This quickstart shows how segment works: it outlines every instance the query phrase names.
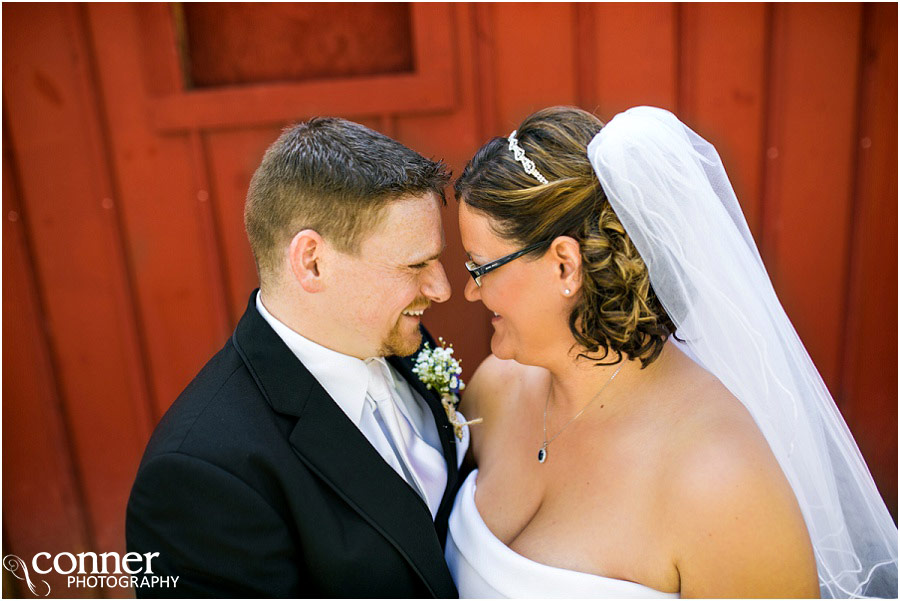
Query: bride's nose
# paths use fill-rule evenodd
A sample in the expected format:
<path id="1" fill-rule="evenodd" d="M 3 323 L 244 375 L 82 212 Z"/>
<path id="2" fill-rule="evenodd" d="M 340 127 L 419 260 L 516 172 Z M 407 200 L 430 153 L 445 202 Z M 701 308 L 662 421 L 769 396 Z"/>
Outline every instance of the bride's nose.
<path id="1" fill-rule="evenodd" d="M 464 289 L 464 296 L 468 301 L 473 302 L 481 300 L 481 292 L 480 287 L 478 287 L 474 280 L 470 277 L 467 282 Z"/>

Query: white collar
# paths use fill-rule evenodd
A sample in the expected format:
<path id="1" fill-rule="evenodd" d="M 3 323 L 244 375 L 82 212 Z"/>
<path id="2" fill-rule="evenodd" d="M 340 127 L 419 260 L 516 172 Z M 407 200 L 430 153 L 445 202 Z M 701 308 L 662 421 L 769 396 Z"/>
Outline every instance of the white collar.
<path id="1" fill-rule="evenodd" d="M 256 307 L 260 314 L 294 354 L 356 426 L 359 427 L 367 397 L 366 392 L 368 385 L 368 370 L 363 360 L 329 349 L 304 337 L 273 316 L 265 307 L 261 299 L 261 294 L 257 294 Z"/>

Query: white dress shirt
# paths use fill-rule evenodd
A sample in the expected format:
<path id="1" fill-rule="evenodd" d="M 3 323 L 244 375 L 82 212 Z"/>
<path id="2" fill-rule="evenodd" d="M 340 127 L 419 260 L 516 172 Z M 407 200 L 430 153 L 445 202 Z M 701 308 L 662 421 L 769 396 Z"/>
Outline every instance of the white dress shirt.
<path id="1" fill-rule="evenodd" d="M 369 370 L 363 360 L 331 350 L 302 336 L 277 319 L 267 310 L 258 293 L 255 305 L 259 313 L 353 423 L 392 468 L 413 487 L 417 488 L 404 473 L 404 469 L 386 437 L 386 433 L 373 417 L 374 403 L 367 393 Z M 421 439 L 443 456 L 437 429 L 432 412 L 420 395 L 382 357 L 373 359 L 384 364 L 393 381 L 397 408 L 404 414 Z M 468 445 L 467 431 L 465 438 L 457 444 L 457 460 L 459 465 Z"/>

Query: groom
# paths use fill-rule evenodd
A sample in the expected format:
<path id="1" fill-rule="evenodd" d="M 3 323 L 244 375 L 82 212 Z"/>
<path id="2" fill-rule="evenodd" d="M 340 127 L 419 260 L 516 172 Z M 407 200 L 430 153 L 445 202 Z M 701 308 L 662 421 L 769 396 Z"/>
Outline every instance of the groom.
<path id="1" fill-rule="evenodd" d="M 159 554 L 151 566 L 153 575 L 179 576 L 176 589 L 137 588 L 138 596 L 221 597 L 456 597 L 457 591 L 442 557 L 449 513 L 458 484 L 458 466 L 468 440 L 457 441 L 439 399 L 412 374 L 410 358 L 430 336 L 419 326 L 423 310 L 450 297 L 449 285 L 439 259 L 443 246 L 440 208 L 448 175 L 441 163 L 432 162 L 394 140 L 355 123 L 333 118 L 316 118 L 285 131 L 266 153 L 251 182 L 245 208 L 245 224 L 261 280 L 232 336 L 192 381 L 161 420 L 146 449 L 129 500 L 126 525 L 128 551 Z"/>

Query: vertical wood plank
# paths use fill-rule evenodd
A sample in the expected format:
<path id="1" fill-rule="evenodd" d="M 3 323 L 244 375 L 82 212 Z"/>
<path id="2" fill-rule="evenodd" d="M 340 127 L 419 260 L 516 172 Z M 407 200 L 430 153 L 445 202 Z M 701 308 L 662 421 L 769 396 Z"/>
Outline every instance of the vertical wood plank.
<path id="1" fill-rule="evenodd" d="M 766 145 L 769 162 L 765 192 L 764 233 L 767 265 L 780 299 L 833 395 L 838 389 L 841 328 L 845 315 L 843 290 L 847 284 L 848 222 L 853 217 L 850 213 L 855 140 L 856 89 L 860 33 L 860 5 L 783 4 L 776 5 L 771 77 L 775 80 L 772 87 L 770 130 Z"/>
<path id="2" fill-rule="evenodd" d="M 247 305 L 249 292 L 258 286 L 258 277 L 243 222 L 243 210 L 249 183 L 268 146 L 278 138 L 281 128 L 270 128 L 266 127 L 233 131 L 213 132 L 203 135 L 203 146 L 209 159 L 211 192 L 216 224 L 222 243 L 222 252 L 227 268 L 228 298 L 238 318 Z"/>
<path id="3" fill-rule="evenodd" d="M 658 3 L 636 4 L 610 3 L 595 5 L 594 19 L 596 34 L 593 47 L 589 50 L 597 54 L 594 62 L 597 66 L 595 97 L 597 104 L 595 113 L 606 121 L 617 113 L 636 105 L 650 105 L 676 111 L 678 69 L 676 8 L 672 4 Z"/>
<path id="4" fill-rule="evenodd" d="M 576 93 L 577 103 L 579 107 L 592 112 L 598 108 L 596 93 L 598 88 L 597 81 L 598 72 L 597 57 L 594 46 L 597 33 L 595 20 L 596 12 L 593 5 L 588 3 L 574 3 L 574 26 L 573 30 L 574 48 L 574 54 L 572 58 L 576 75 Z"/>
<path id="5" fill-rule="evenodd" d="M 576 102 L 576 79 L 571 57 L 574 53 L 573 26 L 573 10 L 571 4 L 525 3 L 498 3 L 493 6 L 493 50 L 499 125 L 505 135 L 514 129 L 525 117 L 539 109 L 555 105 L 570 105 Z"/>
<path id="6" fill-rule="evenodd" d="M 227 292 L 228 280 L 222 245 L 222 237 L 215 216 L 215 198 L 211 189 L 209 158 L 208 150 L 203 141 L 203 133 L 198 129 L 192 129 L 188 136 L 191 157 L 192 185 L 196 191 L 198 228 L 200 233 L 198 244 L 204 251 L 202 256 L 211 276 L 211 294 L 218 309 L 218 321 L 223 328 L 222 334 L 226 337 L 237 323 L 245 308 L 245 303 L 236 304 L 230 303 Z"/>
<path id="7" fill-rule="evenodd" d="M 142 362 L 114 202 L 92 85 L 88 56 L 77 6 L 56 4 L 4 6 L 4 92 L 11 142 L 18 160 L 24 214 L 29 215 L 28 234 L 33 243 L 36 278 L 45 300 L 48 334 L 57 362 L 56 372 L 74 446 L 80 481 L 85 494 L 94 545 L 104 551 L 124 551 L 124 508 L 143 445 L 150 428 L 147 401 L 147 384 Z"/>
<path id="8" fill-rule="evenodd" d="M 850 249 L 850 269 L 843 350 L 842 412 L 857 441 L 892 515 L 897 519 L 897 395 L 894 386 L 897 381 L 897 248 L 898 191 L 897 180 L 897 101 L 897 6 L 893 4 L 864 5 L 864 31 L 861 61 L 859 133 L 855 141 L 858 154 Z"/>
<path id="9" fill-rule="evenodd" d="M 477 122 L 475 134 L 479 141 L 477 145 L 473 144 L 473 154 L 482 142 L 497 134 L 499 123 L 497 92 L 495 50 L 496 42 L 492 34 L 494 21 L 492 3 L 471 3 L 466 17 L 459 20 L 461 34 L 470 29 L 469 46 L 462 48 L 460 62 L 464 81 L 470 72 L 462 65 L 471 64 L 471 77 L 473 81 L 473 94 L 477 104 L 469 110 L 475 110 Z"/>
<path id="10" fill-rule="evenodd" d="M 3 394 L 2 417 L 5 424 L 2 440 L 3 490 L 3 525 L 5 553 L 15 553 L 28 563 L 37 552 L 81 552 L 91 548 L 86 526 L 86 516 L 78 486 L 71 443 L 56 381 L 46 333 L 42 326 L 43 316 L 26 237 L 26 215 L 19 202 L 8 141 L 4 136 L 3 166 L 2 229 L 4 288 L 2 308 L 2 342 L 6 351 L 3 362 Z M 44 576 L 55 596 L 91 596 L 90 590 L 67 588 L 65 576 L 52 573 Z M 4 569 L 4 589 L 7 583 L 7 573 Z"/>
<path id="11" fill-rule="evenodd" d="M 766 50 L 766 7 L 761 4 L 723 4 L 696 3 L 681 5 L 681 38 L 679 96 L 679 117 L 715 145 L 723 161 L 752 232 L 757 235 L 760 229 L 761 213 L 761 158 L 763 154 L 764 83 Z"/>
<path id="12" fill-rule="evenodd" d="M 101 97 L 107 112 L 113 164 L 118 180 L 118 191 L 128 251 L 134 271 L 137 303 L 147 345 L 147 359 L 153 375 L 155 414 L 161 415 L 205 362 L 221 346 L 231 330 L 222 277 L 222 267 L 212 223 L 209 191 L 205 189 L 204 157 L 200 146 L 193 146 L 187 135 L 161 136 L 150 127 L 147 111 L 148 89 L 146 77 L 157 76 L 151 87 L 156 90 L 178 88 L 177 67 L 147 69 L 138 43 L 150 30 L 165 35 L 170 17 L 165 7 L 154 5 L 98 4 L 86 6 L 98 68 Z M 175 61 L 178 55 L 171 53 L 154 59 Z M 173 33 L 164 37 L 174 41 Z"/>

